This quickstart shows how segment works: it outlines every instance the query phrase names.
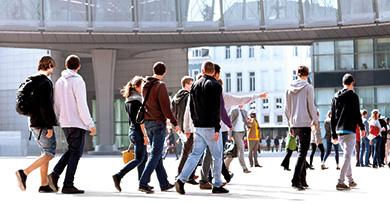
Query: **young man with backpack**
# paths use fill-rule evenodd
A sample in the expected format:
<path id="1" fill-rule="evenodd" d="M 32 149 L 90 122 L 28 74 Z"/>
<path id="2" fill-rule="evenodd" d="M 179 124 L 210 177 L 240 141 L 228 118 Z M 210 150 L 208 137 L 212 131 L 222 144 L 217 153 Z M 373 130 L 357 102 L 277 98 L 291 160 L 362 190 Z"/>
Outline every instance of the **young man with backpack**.
<path id="1" fill-rule="evenodd" d="M 54 157 L 56 149 L 56 139 L 53 130 L 53 126 L 57 126 L 57 122 L 53 106 L 53 84 L 48 77 L 53 73 L 54 68 L 56 65 L 54 60 L 49 56 L 43 56 L 39 62 L 38 73 L 27 78 L 26 82 L 21 85 L 18 91 L 16 108 L 19 113 L 30 116 L 30 127 L 37 144 L 41 151 L 41 156 L 37 159 L 29 166 L 27 168 L 18 170 L 16 174 L 19 186 L 22 191 L 26 191 L 26 184 L 27 176 L 33 171 L 40 167 L 41 185 L 38 192 L 42 193 L 53 192 L 53 189 L 50 188 L 48 184 L 47 176 L 49 161 Z"/>

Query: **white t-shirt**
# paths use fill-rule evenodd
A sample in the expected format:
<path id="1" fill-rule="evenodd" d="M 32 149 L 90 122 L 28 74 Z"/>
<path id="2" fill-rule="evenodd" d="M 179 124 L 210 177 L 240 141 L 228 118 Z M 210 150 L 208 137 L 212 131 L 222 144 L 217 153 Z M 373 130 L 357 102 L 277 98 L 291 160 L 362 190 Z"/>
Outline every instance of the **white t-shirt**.
<path id="1" fill-rule="evenodd" d="M 243 120 L 242 113 L 241 115 L 241 110 L 238 110 L 238 116 L 235 127 L 234 126 L 234 131 L 237 132 L 244 132 L 245 130 L 245 124 Z"/>

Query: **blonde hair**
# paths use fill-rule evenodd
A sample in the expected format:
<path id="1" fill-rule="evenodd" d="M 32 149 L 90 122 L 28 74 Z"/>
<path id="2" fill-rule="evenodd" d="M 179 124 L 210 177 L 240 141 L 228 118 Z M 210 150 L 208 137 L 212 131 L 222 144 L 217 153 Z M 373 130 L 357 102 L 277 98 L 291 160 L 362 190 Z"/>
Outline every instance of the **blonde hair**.
<path id="1" fill-rule="evenodd" d="M 131 96 L 131 91 L 134 91 L 136 88 L 141 86 L 144 80 L 143 77 L 139 76 L 134 76 L 130 81 L 126 83 L 126 84 L 120 91 L 121 95 L 125 98 L 127 98 Z"/>

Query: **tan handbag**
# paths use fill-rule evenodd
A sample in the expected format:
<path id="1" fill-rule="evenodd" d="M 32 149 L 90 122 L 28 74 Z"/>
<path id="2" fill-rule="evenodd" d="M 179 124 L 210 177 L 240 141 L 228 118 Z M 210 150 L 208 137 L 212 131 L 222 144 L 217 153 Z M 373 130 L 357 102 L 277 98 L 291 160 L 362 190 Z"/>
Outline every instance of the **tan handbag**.
<path id="1" fill-rule="evenodd" d="M 127 164 L 128 162 L 133 160 L 135 156 L 134 151 L 132 150 L 125 150 L 121 152 L 122 154 L 122 158 L 124 163 Z"/>

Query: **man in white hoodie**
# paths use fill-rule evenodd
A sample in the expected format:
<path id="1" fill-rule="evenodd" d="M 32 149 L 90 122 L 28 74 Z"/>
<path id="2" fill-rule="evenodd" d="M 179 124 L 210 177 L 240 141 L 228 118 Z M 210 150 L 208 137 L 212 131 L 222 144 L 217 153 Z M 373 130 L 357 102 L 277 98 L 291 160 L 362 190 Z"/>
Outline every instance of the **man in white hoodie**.
<path id="1" fill-rule="evenodd" d="M 309 71 L 306 66 L 298 66 L 298 75 L 299 79 L 293 81 L 286 93 L 286 100 L 285 113 L 288 120 L 288 124 L 290 128 L 291 134 L 299 138 L 299 153 L 292 182 L 292 187 L 296 188 L 299 190 L 305 190 L 308 186 L 306 180 L 306 168 L 308 164 L 306 160 L 306 156 L 310 145 L 311 133 L 311 127 L 314 128 L 315 124 L 318 124 L 317 110 L 314 104 L 314 87 L 307 82 Z"/>
<path id="2" fill-rule="evenodd" d="M 82 77 L 77 73 L 80 69 L 80 58 L 75 55 L 71 55 L 66 58 L 65 64 L 66 68 L 61 74 L 55 85 L 55 93 L 54 98 L 55 104 L 54 108 L 59 121 L 59 123 L 66 137 L 68 145 L 68 149 L 62 156 L 54 168 L 52 173 L 48 177 L 50 188 L 58 190 L 58 180 L 63 171 L 67 167 L 66 173 L 62 190 L 62 193 L 67 194 L 80 194 L 85 192 L 76 188 L 73 182 L 79 160 L 83 153 L 85 137 L 87 130 L 89 130 L 91 136 L 95 135 L 96 129 L 88 108 L 87 104 L 85 83 Z"/>

